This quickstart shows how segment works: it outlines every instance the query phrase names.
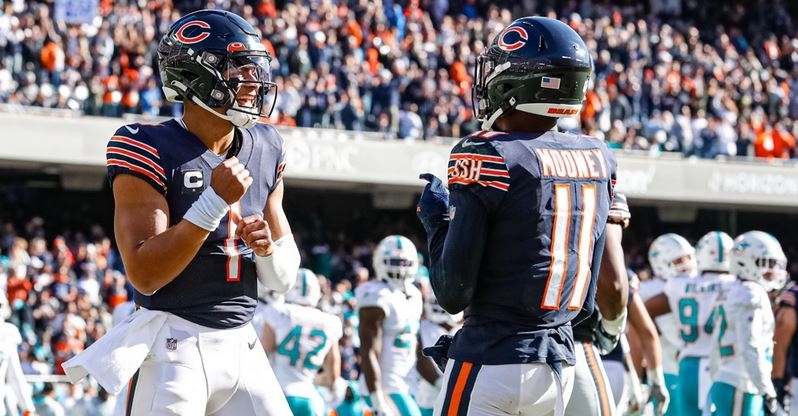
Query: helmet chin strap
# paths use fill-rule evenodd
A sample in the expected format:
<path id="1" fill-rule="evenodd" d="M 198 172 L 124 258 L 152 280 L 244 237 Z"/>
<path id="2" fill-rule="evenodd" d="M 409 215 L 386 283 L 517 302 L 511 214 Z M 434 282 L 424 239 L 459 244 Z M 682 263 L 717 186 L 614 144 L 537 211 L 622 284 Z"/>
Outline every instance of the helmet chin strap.
<path id="1" fill-rule="evenodd" d="M 238 127 L 246 128 L 250 128 L 256 125 L 258 118 L 257 116 L 251 115 L 239 110 L 237 104 L 234 104 L 233 107 L 227 110 L 226 113 L 232 123 Z"/>
<path id="2" fill-rule="evenodd" d="M 233 105 L 230 109 L 226 110 L 226 114 L 222 114 L 208 106 L 196 97 L 192 97 L 192 101 L 199 106 L 220 118 L 230 122 L 236 127 L 249 128 L 255 126 L 258 120 L 258 117 L 253 115 L 247 114 L 238 109 L 237 110 L 237 105 Z"/>
<path id="3" fill-rule="evenodd" d="M 481 125 L 482 130 L 488 131 L 491 130 L 492 126 L 496 119 L 497 119 L 503 114 L 503 110 L 499 107 L 487 120 L 483 121 L 482 126 Z"/>

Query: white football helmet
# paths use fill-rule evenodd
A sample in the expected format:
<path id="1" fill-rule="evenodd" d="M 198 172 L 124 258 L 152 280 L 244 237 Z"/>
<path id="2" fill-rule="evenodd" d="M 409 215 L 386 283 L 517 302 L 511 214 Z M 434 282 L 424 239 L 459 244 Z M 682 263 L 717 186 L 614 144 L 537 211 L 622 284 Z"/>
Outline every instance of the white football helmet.
<path id="1" fill-rule="evenodd" d="M 726 233 L 721 231 L 711 231 L 699 239 L 695 246 L 697 263 L 699 271 L 711 271 L 728 273 L 730 269 L 730 265 L 731 251 L 735 241 Z"/>
<path id="2" fill-rule="evenodd" d="M 381 240 L 375 249 L 373 256 L 373 265 L 375 273 L 377 279 L 385 281 L 394 288 L 402 291 L 406 291 L 408 285 L 412 284 L 418 272 L 418 268 L 419 264 L 418 255 L 415 245 L 406 237 L 399 235 L 391 235 Z"/>
<path id="3" fill-rule="evenodd" d="M 691 276 L 695 274 L 697 269 L 695 250 L 691 244 L 683 237 L 674 233 L 667 233 L 658 237 L 651 243 L 648 254 L 648 258 L 654 275 L 667 280 L 672 277 L 679 275 L 686 275 Z"/>
<path id="4" fill-rule="evenodd" d="M 732 253 L 731 273 L 741 279 L 759 282 L 768 291 L 778 290 L 782 288 L 787 280 L 786 266 L 787 262 L 785 254 L 778 240 L 768 233 L 760 231 L 748 231 L 735 238 Z"/>
<path id="5" fill-rule="evenodd" d="M 310 270 L 305 268 L 299 268 L 296 281 L 285 295 L 285 301 L 288 302 L 307 306 L 316 307 L 321 298 L 321 290 L 318 277 Z"/>
<path id="6" fill-rule="evenodd" d="M 439 324 L 447 324 L 453 327 L 460 324 L 463 318 L 463 313 L 462 311 L 454 315 L 448 313 L 439 303 L 435 295 L 430 291 L 429 295 L 426 297 L 424 305 L 425 316 L 427 320 Z"/>

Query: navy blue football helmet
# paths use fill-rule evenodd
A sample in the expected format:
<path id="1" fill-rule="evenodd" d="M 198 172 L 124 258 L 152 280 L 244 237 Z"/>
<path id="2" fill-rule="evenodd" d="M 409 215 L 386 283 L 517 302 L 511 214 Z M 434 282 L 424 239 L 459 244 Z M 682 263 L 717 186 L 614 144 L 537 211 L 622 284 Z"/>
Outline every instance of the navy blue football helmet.
<path id="1" fill-rule="evenodd" d="M 514 109 L 525 112 L 550 117 L 575 116 L 580 112 L 593 68 L 591 57 L 583 40 L 570 26 L 558 20 L 536 16 L 517 19 L 504 29 L 478 57 L 474 77 L 473 98 L 474 114 L 482 123 L 482 130 L 489 130 L 498 117 Z"/>
<path id="2" fill-rule="evenodd" d="M 276 99 L 276 85 L 271 81 L 270 56 L 262 43 L 259 35 L 252 25 L 236 14 L 221 10 L 201 10 L 186 15 L 175 22 L 161 40 L 158 47 L 159 67 L 166 99 L 173 102 L 187 99 L 239 127 L 252 127 L 261 116 L 269 117 Z"/>

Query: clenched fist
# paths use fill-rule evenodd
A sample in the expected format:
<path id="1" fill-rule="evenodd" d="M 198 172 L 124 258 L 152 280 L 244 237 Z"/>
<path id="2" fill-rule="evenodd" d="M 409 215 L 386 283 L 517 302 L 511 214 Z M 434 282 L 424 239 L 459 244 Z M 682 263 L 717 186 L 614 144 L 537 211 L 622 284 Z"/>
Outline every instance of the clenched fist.
<path id="1" fill-rule="evenodd" d="M 236 157 L 230 157 L 213 169 L 211 177 L 211 185 L 216 193 L 230 205 L 240 200 L 253 181 L 248 170 Z"/>
<path id="2" fill-rule="evenodd" d="M 260 215 L 251 215 L 241 219 L 237 224 L 236 233 L 236 237 L 242 239 L 246 245 L 252 249 L 256 255 L 263 257 L 271 255 L 274 249 L 274 242 L 272 238 L 270 228 L 266 220 Z"/>

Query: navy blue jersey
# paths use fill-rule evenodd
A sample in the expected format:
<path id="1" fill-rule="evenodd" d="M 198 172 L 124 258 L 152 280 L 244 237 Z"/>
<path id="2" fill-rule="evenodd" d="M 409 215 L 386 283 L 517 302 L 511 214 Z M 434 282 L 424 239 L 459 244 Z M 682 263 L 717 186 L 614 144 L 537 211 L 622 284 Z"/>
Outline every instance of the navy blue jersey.
<path id="1" fill-rule="evenodd" d="M 283 140 L 272 126 L 259 124 L 251 129 L 239 129 L 241 141 L 237 157 L 247 168 L 255 180 L 238 203 L 234 203 L 215 231 L 211 232 L 193 259 L 175 279 L 150 296 L 135 292 L 134 299 L 140 305 L 148 309 L 168 311 L 195 323 L 212 328 L 229 328 L 243 325 L 251 319 L 257 302 L 257 278 L 253 252 L 239 239 L 235 239 L 235 224 L 237 219 L 250 215 L 263 213 L 269 195 L 281 181 L 284 164 Z M 226 159 L 210 151 L 204 143 L 174 119 L 157 125 L 131 124 L 118 129 L 107 145 L 107 169 L 110 182 L 119 174 L 129 174 L 143 179 L 168 200 L 170 226 L 177 224 L 203 191 L 210 185 L 211 171 Z"/>
<path id="2" fill-rule="evenodd" d="M 482 131 L 465 138 L 452 149 L 448 169 L 448 181 L 451 194 L 450 223 L 446 240 L 447 252 L 456 257 L 449 245 L 458 246 L 449 239 L 461 232 L 457 227 L 463 213 L 457 205 L 477 198 L 481 207 L 471 212 L 484 212 L 487 221 L 474 294 L 465 312 L 466 322 L 455 338 L 449 355 L 456 359 L 491 364 L 567 361 L 573 365 L 573 337 L 570 324 L 578 315 L 586 316 L 593 312 L 597 273 L 592 267 L 600 258 L 604 230 L 614 189 L 616 161 L 609 149 L 600 141 L 589 137 L 556 132 L 534 133 L 507 133 Z"/>

